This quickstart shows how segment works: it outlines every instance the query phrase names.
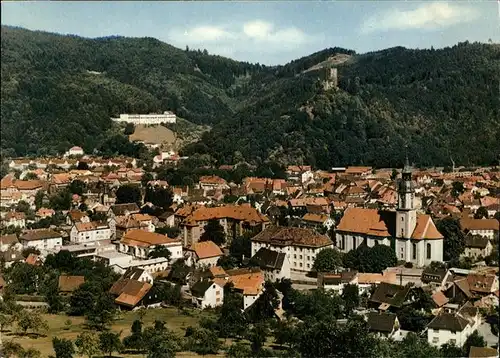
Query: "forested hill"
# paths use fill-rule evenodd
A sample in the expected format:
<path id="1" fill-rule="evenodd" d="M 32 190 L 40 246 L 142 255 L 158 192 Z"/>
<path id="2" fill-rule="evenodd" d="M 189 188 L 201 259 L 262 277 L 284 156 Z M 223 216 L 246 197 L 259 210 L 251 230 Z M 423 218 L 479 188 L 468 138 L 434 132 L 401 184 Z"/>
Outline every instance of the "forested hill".
<path id="1" fill-rule="evenodd" d="M 462 43 L 442 50 L 411 50 L 400 47 L 361 55 L 342 48 L 329 48 L 283 66 L 271 67 L 235 61 L 201 51 L 176 48 L 151 38 L 129 38 L 117 37 L 94 39 L 58 35 L 2 26 L 1 49 L 2 150 L 8 155 L 47 154 L 65 150 L 72 145 L 82 145 L 87 152 L 97 148 L 110 134 L 112 126 L 109 117 L 126 112 L 144 112 L 171 110 L 191 122 L 212 125 L 212 131 L 204 135 L 201 142 L 185 148 L 185 154 L 208 154 L 221 164 L 244 159 L 250 162 L 273 160 L 284 163 L 301 162 L 324 168 L 334 165 L 367 164 L 378 166 L 396 165 L 402 161 L 404 144 L 408 144 L 412 161 L 419 165 L 447 165 L 452 157 L 457 164 L 485 164 L 493 162 L 500 151 L 500 47 L 496 45 Z M 324 92 L 320 84 L 317 71 L 306 71 L 340 54 L 348 60 L 338 64 L 339 88 Z"/>

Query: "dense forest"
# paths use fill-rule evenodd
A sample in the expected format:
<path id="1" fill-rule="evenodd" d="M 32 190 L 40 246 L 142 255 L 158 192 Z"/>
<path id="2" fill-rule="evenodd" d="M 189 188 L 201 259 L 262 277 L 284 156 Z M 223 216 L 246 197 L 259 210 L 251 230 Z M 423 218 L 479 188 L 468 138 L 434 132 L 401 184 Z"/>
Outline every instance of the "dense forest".
<path id="1" fill-rule="evenodd" d="M 88 39 L 2 26 L 1 51 L 2 155 L 51 154 L 65 150 L 72 145 L 80 145 L 90 153 L 117 132 L 109 118 L 120 113 L 173 110 L 177 115 L 194 123 L 211 125 L 213 130 L 203 135 L 201 142 L 184 147 L 183 154 L 190 155 L 196 153 L 209 155 L 217 165 L 243 160 L 258 165 L 269 160 L 281 163 L 307 163 L 323 169 L 333 165 L 364 164 L 378 166 L 400 165 L 404 155 L 404 146 L 408 145 L 412 161 L 418 166 L 447 165 L 453 160 L 458 164 L 492 164 L 500 152 L 500 45 L 463 42 L 440 50 L 413 50 L 400 47 L 364 54 L 341 48 L 329 48 L 280 66 L 271 67 L 241 62 L 210 54 L 205 50 L 179 49 L 152 38 L 131 38 L 115 37 Z M 337 54 L 350 55 L 346 62 L 337 65 L 339 86 L 327 91 L 323 89 L 318 71 L 303 72 Z"/>

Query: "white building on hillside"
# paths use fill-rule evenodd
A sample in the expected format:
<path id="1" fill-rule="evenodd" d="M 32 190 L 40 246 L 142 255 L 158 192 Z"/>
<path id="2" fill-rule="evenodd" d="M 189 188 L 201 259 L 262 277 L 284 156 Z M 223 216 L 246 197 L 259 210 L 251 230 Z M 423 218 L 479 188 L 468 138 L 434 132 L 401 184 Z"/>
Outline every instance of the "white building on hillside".
<path id="1" fill-rule="evenodd" d="M 170 123 L 176 123 L 176 115 L 170 111 L 166 111 L 162 114 L 120 114 L 120 118 L 112 118 L 113 121 L 120 122 L 124 122 L 128 123 L 149 125 L 153 124 Z"/>

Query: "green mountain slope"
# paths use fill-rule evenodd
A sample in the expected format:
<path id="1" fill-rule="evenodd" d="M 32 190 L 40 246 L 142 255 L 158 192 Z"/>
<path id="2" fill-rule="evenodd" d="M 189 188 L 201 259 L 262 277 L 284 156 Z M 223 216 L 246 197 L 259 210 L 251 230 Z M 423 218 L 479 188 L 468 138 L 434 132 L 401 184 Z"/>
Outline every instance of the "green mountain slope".
<path id="1" fill-rule="evenodd" d="M 95 39 L 86 39 L 74 36 L 66 36 L 2 26 L 1 49 L 2 149 L 10 149 L 7 154 L 18 155 L 51 153 L 67 148 L 67 144 L 80 145 L 90 152 L 106 135 L 106 131 L 112 129 L 109 117 L 128 112 L 143 113 L 153 111 L 173 110 L 180 116 L 194 123 L 211 124 L 233 114 L 233 99 L 227 93 L 238 77 L 259 70 L 260 66 L 243 63 L 217 56 L 212 56 L 196 51 L 184 51 L 151 38 L 126 38 L 118 37 Z"/>
<path id="2" fill-rule="evenodd" d="M 183 148 L 185 154 L 201 153 L 210 155 L 220 163 L 231 163 L 237 158 L 257 163 L 270 159 L 283 163 L 309 163 L 325 169 L 333 165 L 365 164 L 387 166 L 401 164 L 407 144 L 411 158 L 418 165 L 446 165 L 453 158 L 457 164 L 490 164 L 500 152 L 500 47 L 495 45 L 461 43 L 451 48 L 436 50 L 411 50 L 399 47 L 361 55 L 342 48 L 330 48 L 296 60 L 283 66 L 269 67 L 240 62 L 198 51 L 181 50 L 151 38 L 129 38 L 117 37 L 90 39 L 52 34 L 2 26 L 1 49 L 2 150 L 5 155 L 48 154 L 62 151 L 71 145 L 80 145 L 90 152 L 107 139 L 114 129 L 109 118 L 120 113 L 172 110 L 190 122 L 212 126 L 212 130 L 204 134 L 201 141 Z M 338 68 L 339 87 L 325 92 L 322 88 L 317 69 L 332 63 Z"/>
<path id="3" fill-rule="evenodd" d="M 406 144 L 414 164 L 423 166 L 451 164 L 451 158 L 461 164 L 492 164 L 500 153 L 500 47 L 496 45 L 462 43 L 453 47 L 440 50 L 413 50 L 397 48 L 361 55 L 355 55 L 343 64 L 338 65 L 339 89 L 324 92 L 318 84 L 316 75 L 296 75 L 311 65 L 309 58 L 281 67 L 272 78 L 266 78 L 266 89 L 248 96 L 261 98 L 237 113 L 233 119 L 220 122 L 203 138 L 203 142 L 187 149 L 187 153 L 204 150 L 222 162 L 231 162 L 237 150 L 247 160 L 264 160 L 269 157 L 282 162 L 303 162 L 326 168 L 333 165 L 368 164 L 378 166 L 389 166 L 403 163 Z M 327 51 L 322 56 L 314 55 L 315 61 L 320 62 L 330 55 Z"/>

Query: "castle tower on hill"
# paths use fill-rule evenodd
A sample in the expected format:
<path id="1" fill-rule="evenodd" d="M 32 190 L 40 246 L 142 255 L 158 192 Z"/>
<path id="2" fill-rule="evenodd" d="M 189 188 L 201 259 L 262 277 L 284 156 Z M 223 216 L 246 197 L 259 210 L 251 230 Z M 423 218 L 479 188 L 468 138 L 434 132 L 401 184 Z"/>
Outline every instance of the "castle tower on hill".
<path id="1" fill-rule="evenodd" d="M 323 68 L 322 72 L 323 88 L 326 91 L 338 87 L 338 73 L 337 68 L 331 67 L 332 66 L 328 66 L 324 68 Z"/>

